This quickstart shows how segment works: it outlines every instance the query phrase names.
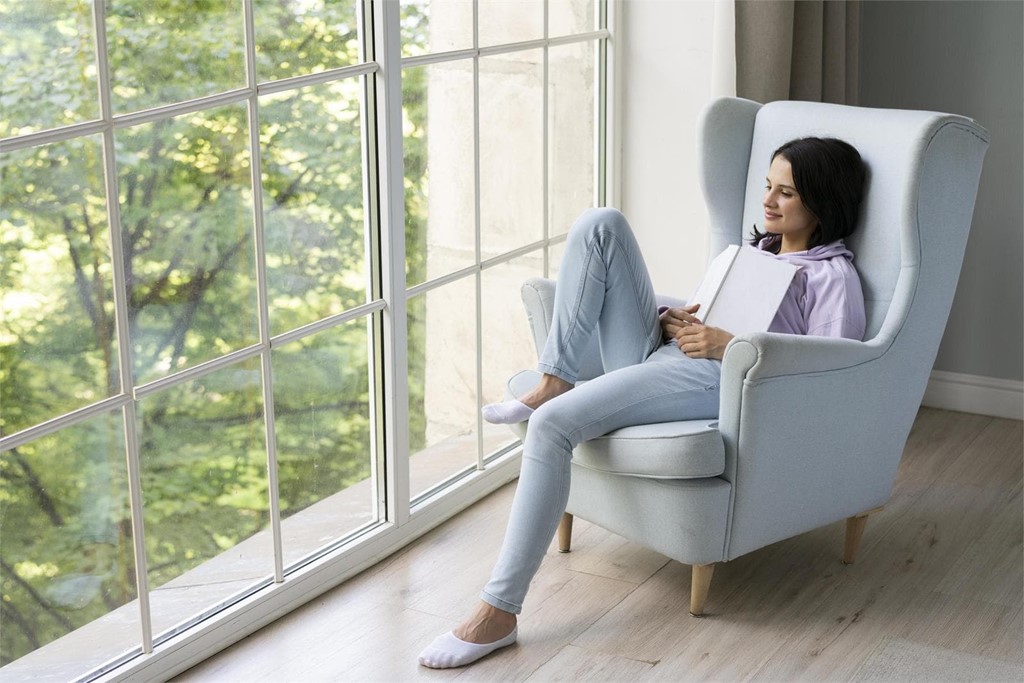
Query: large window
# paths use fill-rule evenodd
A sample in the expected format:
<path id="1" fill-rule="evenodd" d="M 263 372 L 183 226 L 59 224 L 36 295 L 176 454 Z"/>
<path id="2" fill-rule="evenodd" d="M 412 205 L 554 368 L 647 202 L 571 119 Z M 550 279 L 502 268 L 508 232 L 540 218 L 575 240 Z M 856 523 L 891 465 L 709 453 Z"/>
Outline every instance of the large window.
<path id="1" fill-rule="evenodd" d="M 604 2 L 592 0 L 50 0 L 0 0 L 0 510 L 0 662 L 9 674 L 53 672 L 87 678 L 138 661 L 183 634 L 209 628 L 234 604 L 263 600 L 318 561 L 343 562 L 374 534 L 390 534 L 392 548 L 417 515 L 469 481 L 514 463 L 517 445 L 508 432 L 481 423 L 479 406 L 501 398 L 505 377 L 535 361 L 518 295 L 523 279 L 551 274 L 573 215 L 603 200 L 607 32 Z"/>

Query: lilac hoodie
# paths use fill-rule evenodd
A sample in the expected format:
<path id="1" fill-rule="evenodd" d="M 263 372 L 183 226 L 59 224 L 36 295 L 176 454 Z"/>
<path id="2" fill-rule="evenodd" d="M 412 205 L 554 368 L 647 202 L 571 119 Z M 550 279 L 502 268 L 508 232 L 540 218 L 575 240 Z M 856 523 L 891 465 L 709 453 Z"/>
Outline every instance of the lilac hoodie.
<path id="1" fill-rule="evenodd" d="M 826 245 L 821 245 L 808 250 L 772 256 L 800 266 L 768 331 L 793 334 L 849 338 L 861 341 L 865 332 L 866 322 L 864 300 L 859 275 L 852 264 L 853 256 L 841 239 Z M 758 243 L 757 248 L 763 251 L 778 237 L 769 235 Z"/>

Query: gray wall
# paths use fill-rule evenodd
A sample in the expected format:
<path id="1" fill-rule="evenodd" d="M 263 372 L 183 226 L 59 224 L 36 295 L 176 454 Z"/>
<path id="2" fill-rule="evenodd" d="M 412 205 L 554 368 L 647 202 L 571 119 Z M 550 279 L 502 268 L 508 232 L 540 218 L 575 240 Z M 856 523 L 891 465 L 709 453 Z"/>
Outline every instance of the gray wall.
<path id="1" fill-rule="evenodd" d="M 1024 175 L 1022 171 L 1024 112 L 1024 4 L 1018 0 L 990 2 L 962 1 L 864 2 L 862 8 L 859 97 L 862 106 L 931 110 L 962 114 L 979 121 L 991 134 L 964 265 L 950 318 L 935 366 L 939 370 L 1018 381 L 1024 377 L 1024 277 L 1021 270 L 1024 251 Z"/>

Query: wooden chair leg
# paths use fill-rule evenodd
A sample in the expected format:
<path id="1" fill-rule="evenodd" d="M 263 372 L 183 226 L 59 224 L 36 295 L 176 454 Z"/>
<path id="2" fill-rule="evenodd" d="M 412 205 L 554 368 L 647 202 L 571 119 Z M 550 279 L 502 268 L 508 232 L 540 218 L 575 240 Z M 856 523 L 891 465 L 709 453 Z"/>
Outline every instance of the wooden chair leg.
<path id="1" fill-rule="evenodd" d="M 557 534 L 559 552 L 564 553 L 570 552 L 573 520 L 573 515 L 568 513 L 564 513 L 558 527 Z"/>
<path id="2" fill-rule="evenodd" d="M 868 516 L 879 511 L 883 508 L 879 507 L 848 518 L 846 521 L 846 532 L 842 562 L 845 564 L 853 564 L 862 539 Z"/>
<path id="3" fill-rule="evenodd" d="M 715 563 L 704 565 L 693 565 L 692 570 L 691 588 L 690 615 L 697 617 L 703 616 L 704 607 L 709 591 L 710 585 L 715 567 Z"/>

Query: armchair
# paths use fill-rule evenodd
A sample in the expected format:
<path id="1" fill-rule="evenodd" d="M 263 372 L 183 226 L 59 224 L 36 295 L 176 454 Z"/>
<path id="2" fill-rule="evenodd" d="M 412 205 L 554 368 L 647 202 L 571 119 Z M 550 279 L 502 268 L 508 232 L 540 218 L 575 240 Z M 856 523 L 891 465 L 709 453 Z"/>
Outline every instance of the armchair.
<path id="1" fill-rule="evenodd" d="M 728 346 L 722 364 L 719 420 L 697 420 L 623 428 L 579 445 L 573 453 L 571 495 L 558 533 L 560 550 L 569 552 L 573 514 L 693 567 L 690 613 L 702 615 L 714 566 L 770 544 L 846 518 L 845 563 L 853 562 L 868 515 L 886 502 L 945 327 L 964 254 L 988 133 L 969 118 L 928 112 L 888 110 L 788 101 L 766 104 L 728 97 L 711 102 L 699 121 L 698 161 L 711 224 L 710 257 L 743 239 L 760 216 L 764 175 L 772 151 L 788 139 L 810 135 L 840 137 L 857 147 L 868 167 L 867 189 L 857 231 L 847 242 L 854 253 L 866 300 L 867 330 L 864 342 L 766 333 L 737 336 Z M 554 282 L 532 278 L 521 287 L 538 353 L 550 327 Z M 509 395 L 522 395 L 538 375 L 527 371 L 509 381 Z M 601 371 L 596 350 L 588 367 L 592 377 Z"/>

